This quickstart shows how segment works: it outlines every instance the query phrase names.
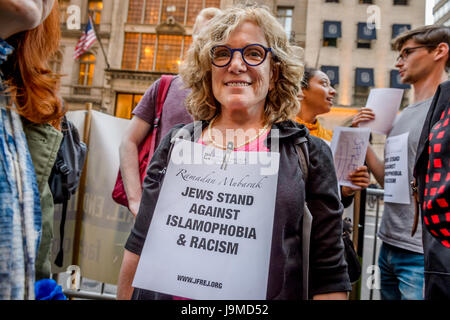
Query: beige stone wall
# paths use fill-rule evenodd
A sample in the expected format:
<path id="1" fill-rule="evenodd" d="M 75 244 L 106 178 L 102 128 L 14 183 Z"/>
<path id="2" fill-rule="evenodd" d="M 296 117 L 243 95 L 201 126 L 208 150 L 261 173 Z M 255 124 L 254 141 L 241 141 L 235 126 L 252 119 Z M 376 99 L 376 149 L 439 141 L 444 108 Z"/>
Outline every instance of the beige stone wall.
<path id="1" fill-rule="evenodd" d="M 107 67 L 106 61 L 101 49 L 98 40 L 92 45 L 89 51 L 95 55 L 96 60 L 92 86 L 86 89 L 78 87 L 79 62 L 73 59 L 76 45 L 82 34 L 82 30 L 67 30 L 64 25 L 62 28 L 61 51 L 63 55 L 62 72 L 63 76 L 61 84 L 61 94 L 68 104 L 69 110 L 84 109 L 87 102 L 93 102 L 95 109 L 110 113 L 112 112 L 109 105 L 104 105 L 103 101 L 105 70 Z M 111 36 L 114 6 L 119 2 L 128 2 L 126 1 L 109 0 L 111 1 L 103 1 L 103 8 L 100 25 L 96 28 L 106 52 L 108 56 L 110 42 Z M 87 23 L 87 0 L 73 0 L 69 3 L 80 6 L 81 10 L 81 24 Z"/>
<path id="2" fill-rule="evenodd" d="M 391 69 L 395 69 L 395 60 L 397 53 L 391 49 L 391 42 L 392 24 L 411 24 L 413 28 L 425 24 L 425 2 L 421 0 L 411 0 L 409 6 L 393 6 L 391 1 L 377 1 L 381 14 L 381 25 L 377 32 L 377 39 L 372 41 L 372 49 L 360 49 L 356 47 L 357 37 L 357 22 L 367 22 L 368 15 L 367 11 L 368 5 L 364 5 L 354 0 L 342 0 L 338 3 L 326 3 L 322 0 L 308 1 L 305 57 L 306 63 L 312 66 L 329 65 L 335 65 L 340 67 L 340 82 L 338 90 L 339 104 L 343 106 L 352 106 L 355 76 L 355 67 L 374 68 L 375 84 L 377 88 L 389 86 L 389 73 Z M 338 41 L 338 48 L 322 46 L 323 20 L 341 21 L 342 37 Z"/>
<path id="3" fill-rule="evenodd" d="M 308 65 L 336 65 L 340 67 L 340 83 L 338 87 L 338 105 L 351 107 L 354 88 L 354 71 L 356 67 L 369 67 L 375 70 L 375 87 L 389 87 L 389 71 L 394 68 L 396 54 L 390 47 L 392 23 L 410 23 L 414 28 L 425 23 L 425 4 L 423 0 L 410 0 L 410 6 L 393 6 L 391 1 L 375 1 L 381 11 L 381 29 L 377 30 L 377 39 L 370 50 L 356 48 L 357 23 L 367 21 L 367 5 L 361 5 L 357 0 L 341 0 L 339 4 L 327 3 L 323 0 L 258 0 L 276 12 L 276 6 L 294 6 L 292 29 L 295 33 L 295 41 L 305 46 L 305 60 Z M 107 65 L 97 41 L 90 50 L 97 56 L 93 85 L 88 95 L 74 95 L 77 85 L 79 65 L 72 57 L 76 44 L 81 35 L 81 31 L 63 32 L 61 47 L 63 58 L 62 73 L 65 75 L 62 80 L 61 92 L 71 108 L 82 108 L 85 102 L 94 102 L 100 110 L 112 114 L 114 110 L 115 92 L 128 92 L 143 93 L 153 80 L 119 79 L 111 79 L 105 71 Z M 111 69 L 120 69 L 123 51 L 124 31 L 131 32 L 148 31 L 151 26 L 126 24 L 128 5 L 128 0 L 109 0 L 104 3 L 99 31 Z M 322 47 L 323 20 L 342 20 L 342 38 L 338 40 L 338 48 Z M 72 0 L 71 4 L 80 5 L 82 14 L 82 23 L 86 23 L 87 0 Z M 220 7 L 225 8 L 243 1 L 239 0 L 223 0 Z"/>

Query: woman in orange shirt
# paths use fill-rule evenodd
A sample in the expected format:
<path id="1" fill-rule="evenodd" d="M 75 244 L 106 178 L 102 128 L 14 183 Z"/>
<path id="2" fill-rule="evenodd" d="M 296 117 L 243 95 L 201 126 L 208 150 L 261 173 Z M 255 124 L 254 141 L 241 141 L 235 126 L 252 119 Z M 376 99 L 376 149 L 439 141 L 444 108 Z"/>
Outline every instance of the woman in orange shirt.
<path id="1" fill-rule="evenodd" d="M 311 134 L 323 139 L 329 143 L 332 138 L 333 132 L 324 128 L 317 119 L 317 115 L 328 113 L 333 105 L 333 101 L 336 94 L 335 90 L 331 85 L 329 78 L 325 73 L 319 70 L 311 68 L 305 68 L 304 75 L 301 83 L 302 95 L 299 97 L 301 105 L 300 110 L 296 117 L 297 122 L 305 125 L 309 130 Z M 343 198 L 350 197 L 358 190 L 367 188 L 370 182 L 368 170 L 366 166 L 361 166 L 354 171 L 349 177 L 352 183 L 360 188 L 353 188 L 346 186 L 342 186 L 341 193 Z M 344 206 L 349 206 L 351 202 L 343 201 Z"/>

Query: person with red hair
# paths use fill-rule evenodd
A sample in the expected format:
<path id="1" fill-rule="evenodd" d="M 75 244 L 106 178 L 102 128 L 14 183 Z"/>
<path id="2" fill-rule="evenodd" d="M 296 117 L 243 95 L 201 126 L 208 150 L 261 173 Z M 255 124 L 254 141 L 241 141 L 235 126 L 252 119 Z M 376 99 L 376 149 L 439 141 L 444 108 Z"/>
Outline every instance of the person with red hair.
<path id="1" fill-rule="evenodd" d="M 46 278 L 50 277 L 50 258 L 53 218 L 53 199 L 47 182 L 61 143 L 60 121 L 64 114 L 62 102 L 58 95 L 59 78 L 48 69 L 47 64 L 48 58 L 58 50 L 60 36 L 58 5 L 54 0 L 0 0 L 0 299 L 34 299 L 34 284 L 36 279 Z"/>

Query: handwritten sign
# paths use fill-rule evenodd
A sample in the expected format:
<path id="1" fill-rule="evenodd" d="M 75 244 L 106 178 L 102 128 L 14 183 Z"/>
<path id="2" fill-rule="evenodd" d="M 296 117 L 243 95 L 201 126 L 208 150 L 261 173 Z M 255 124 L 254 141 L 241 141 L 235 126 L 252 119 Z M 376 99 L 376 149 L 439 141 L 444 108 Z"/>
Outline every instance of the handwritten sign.
<path id="1" fill-rule="evenodd" d="M 387 202 L 409 204 L 410 200 L 408 176 L 408 138 L 409 134 L 408 132 L 401 135 L 390 137 L 386 140 L 385 149 L 385 167 L 384 190 L 384 201 Z"/>
<path id="2" fill-rule="evenodd" d="M 358 188 L 358 186 L 353 185 L 348 178 L 349 174 L 356 170 L 359 167 L 363 165 L 369 141 L 370 129 L 366 128 L 358 128 L 336 127 L 333 134 L 331 145 L 337 177 L 340 185 L 348 186 Z"/>
<path id="3" fill-rule="evenodd" d="M 278 174 L 279 153 L 266 153 L 276 165 L 276 170 L 271 174 L 261 175 L 261 164 L 249 161 L 251 152 L 233 152 L 225 171 L 220 168 L 224 157 L 224 151 L 179 139 L 174 147 L 134 279 L 133 286 L 173 295 L 194 299 L 265 299 L 266 295 Z M 204 163 L 195 163 L 190 156 L 199 151 Z"/>

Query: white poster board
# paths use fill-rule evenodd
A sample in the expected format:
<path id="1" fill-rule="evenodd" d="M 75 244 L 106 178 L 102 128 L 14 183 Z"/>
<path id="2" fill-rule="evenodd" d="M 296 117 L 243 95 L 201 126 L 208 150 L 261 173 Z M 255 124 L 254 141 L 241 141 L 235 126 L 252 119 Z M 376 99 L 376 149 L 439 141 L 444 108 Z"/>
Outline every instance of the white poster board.
<path id="1" fill-rule="evenodd" d="M 360 188 L 352 184 L 348 177 L 351 173 L 364 164 L 367 148 L 369 143 L 370 129 L 366 128 L 358 128 L 336 127 L 333 134 L 331 145 L 337 178 L 340 185 L 358 188 Z"/>
<path id="2" fill-rule="evenodd" d="M 125 244 L 134 222 L 134 217 L 126 208 L 114 202 L 111 195 L 119 168 L 119 144 L 131 120 L 118 118 L 98 111 L 92 111 L 88 152 L 85 192 L 83 196 L 84 203 L 83 208 L 82 231 L 80 241 L 80 251 L 78 264 L 81 270 L 81 276 L 90 279 L 116 285 L 120 269 Z M 52 273 L 63 272 L 72 262 L 75 221 L 77 206 L 78 192 L 72 196 L 69 202 L 66 221 L 63 247 L 64 255 L 63 268 L 58 268 L 53 264 Z M 60 247 L 60 229 L 61 205 L 55 205 L 54 236 L 52 250 L 52 263 Z M 78 130 L 81 138 L 83 138 L 85 116 L 87 111 L 72 111 L 67 113 L 67 118 L 74 123 Z"/>
<path id="3" fill-rule="evenodd" d="M 387 88 L 378 88 L 370 90 L 369 96 L 366 104 L 366 108 L 371 108 L 375 115 L 375 120 L 360 123 L 358 127 L 366 127 L 371 129 L 374 133 L 387 135 L 392 128 L 393 123 L 401 104 L 404 90 L 403 89 Z"/>
<path id="4" fill-rule="evenodd" d="M 408 140 L 409 132 L 396 136 L 390 137 L 386 140 L 385 149 L 385 167 L 384 190 L 384 201 L 388 202 L 406 204 L 410 204 L 410 199 L 408 175 Z"/>
<path id="5" fill-rule="evenodd" d="M 266 299 L 275 203 L 278 175 L 279 153 L 263 153 L 271 157 L 271 166 L 277 168 L 268 174 L 261 174 L 261 164 L 256 161 L 249 161 L 252 157 L 262 153 L 242 152 L 232 152 L 225 170 L 221 169 L 224 151 L 179 139 L 174 147 L 134 279 L 132 286 L 191 299 Z M 200 154 L 203 161 L 179 161 L 192 159 L 194 153 L 197 160 Z"/>

